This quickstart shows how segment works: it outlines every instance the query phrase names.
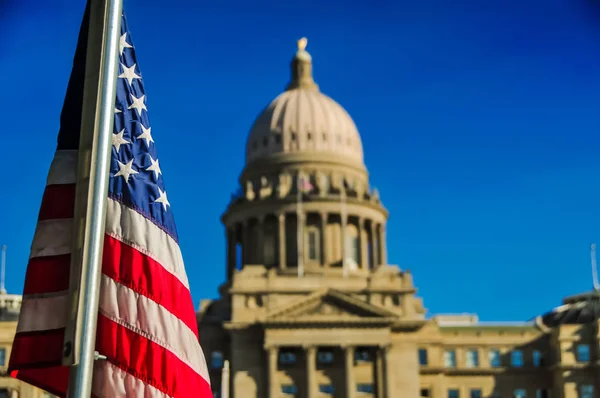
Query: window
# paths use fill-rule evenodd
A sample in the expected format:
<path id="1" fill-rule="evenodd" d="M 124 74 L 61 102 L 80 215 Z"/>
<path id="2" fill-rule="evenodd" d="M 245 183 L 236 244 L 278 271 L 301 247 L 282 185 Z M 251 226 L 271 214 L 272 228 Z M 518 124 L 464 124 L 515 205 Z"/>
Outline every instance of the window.
<path id="1" fill-rule="evenodd" d="M 9 389 L 5 388 L 1 388 L 0 391 L 0 398 L 10 398 L 10 393 Z"/>
<path id="2" fill-rule="evenodd" d="M 459 398 L 459 390 L 457 389 L 449 389 L 448 392 L 448 398 Z"/>
<path id="3" fill-rule="evenodd" d="M 223 367 L 223 356 L 222 352 L 218 351 L 214 351 L 211 355 L 211 367 L 214 369 L 219 369 Z"/>
<path id="4" fill-rule="evenodd" d="M 491 398 L 501 398 L 501 393 L 498 391 L 493 391 L 490 397 Z"/>
<path id="5" fill-rule="evenodd" d="M 548 398 L 550 397 L 549 390 L 545 388 L 541 388 L 536 390 L 536 398 Z"/>
<path id="6" fill-rule="evenodd" d="M 422 388 L 420 391 L 420 397 L 423 398 L 427 398 L 431 397 L 431 392 L 429 388 Z"/>
<path id="7" fill-rule="evenodd" d="M 514 367 L 522 367 L 523 365 L 523 355 L 522 351 L 518 350 L 514 350 L 511 354 L 511 365 Z"/>
<path id="8" fill-rule="evenodd" d="M 496 368 L 501 367 L 501 356 L 500 351 L 496 349 L 493 349 L 488 352 L 489 361 L 492 368 Z"/>
<path id="9" fill-rule="evenodd" d="M 444 353 L 444 366 L 447 367 L 452 368 L 456 367 L 456 352 L 453 350 L 446 350 Z"/>
<path id="10" fill-rule="evenodd" d="M 357 392 L 366 393 L 374 393 L 374 385 L 372 384 L 364 383 L 360 383 L 355 387 L 357 387 L 356 390 Z"/>
<path id="11" fill-rule="evenodd" d="M 358 362 L 369 362 L 372 360 L 371 355 L 368 349 L 362 348 L 360 348 L 355 350 L 355 361 Z"/>
<path id="12" fill-rule="evenodd" d="M 334 356 L 332 351 L 327 350 L 323 350 L 318 352 L 317 357 L 317 361 L 322 364 L 329 364 L 333 363 L 334 359 Z"/>
<path id="13" fill-rule="evenodd" d="M 268 137 L 264 137 L 263 140 L 263 144 L 265 147 L 268 146 Z"/>
<path id="14" fill-rule="evenodd" d="M 334 386 L 330 384 L 321 384 L 323 385 L 319 385 L 319 392 L 322 393 L 332 395 L 334 394 L 335 390 Z"/>
<path id="15" fill-rule="evenodd" d="M 543 365 L 543 355 L 539 350 L 538 352 L 537 350 L 533 352 L 533 364 L 535 367 L 539 367 Z"/>
<path id="16" fill-rule="evenodd" d="M 581 385 L 580 387 L 580 391 L 579 398 L 594 398 L 594 386 L 592 385 Z"/>
<path id="17" fill-rule="evenodd" d="M 290 351 L 282 350 L 279 355 L 279 363 L 283 365 L 288 365 L 297 363 L 296 362 L 296 356 L 294 352 Z"/>
<path id="18" fill-rule="evenodd" d="M 278 144 L 282 143 L 281 142 L 281 134 L 276 134 L 275 137 L 275 142 Z"/>
<path id="19" fill-rule="evenodd" d="M 482 398 L 482 390 L 480 389 L 471 389 L 470 392 L 470 398 Z"/>
<path id="20" fill-rule="evenodd" d="M 5 366 L 6 364 L 6 349 L 4 348 L 0 348 L 0 366 Z"/>
<path id="21" fill-rule="evenodd" d="M 319 259 L 320 246 L 319 237 L 319 232 L 317 228 L 312 228 L 307 231 L 307 243 L 308 259 L 311 261 L 318 261 Z"/>
<path id="22" fill-rule="evenodd" d="M 576 353 L 576 357 L 578 362 L 589 362 L 590 360 L 590 350 L 589 345 L 585 344 L 581 344 L 577 345 Z"/>
<path id="23" fill-rule="evenodd" d="M 524 389 L 515 389 L 513 394 L 513 398 L 526 398 L 526 390 Z"/>
<path id="24" fill-rule="evenodd" d="M 478 351 L 475 349 L 468 349 L 466 353 L 466 366 L 470 368 L 478 367 L 479 365 L 479 360 Z"/>
<path id="25" fill-rule="evenodd" d="M 297 389 L 295 385 L 291 384 L 283 384 L 285 385 L 281 385 L 281 392 L 285 395 L 290 395 L 295 396 L 297 393 Z"/>
<path id="26" fill-rule="evenodd" d="M 421 366 L 425 366 L 428 365 L 428 355 L 427 349 L 423 349 L 423 348 L 418 350 L 419 363 Z"/>
<path id="27" fill-rule="evenodd" d="M 272 223 L 267 223 L 264 228 L 264 252 L 263 250 L 264 257 L 264 261 L 265 265 L 269 266 L 273 266 L 277 263 L 276 254 L 276 238 L 275 225 Z"/>
<path id="28" fill-rule="evenodd" d="M 353 235 L 350 231 L 346 236 L 345 259 L 352 264 L 357 265 L 359 264 L 359 238 L 357 235 Z"/>

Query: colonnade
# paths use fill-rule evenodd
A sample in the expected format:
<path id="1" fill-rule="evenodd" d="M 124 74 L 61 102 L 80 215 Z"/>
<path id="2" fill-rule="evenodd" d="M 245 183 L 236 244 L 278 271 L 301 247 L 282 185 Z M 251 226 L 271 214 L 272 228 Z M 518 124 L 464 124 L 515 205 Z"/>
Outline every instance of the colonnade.
<path id="1" fill-rule="evenodd" d="M 303 345 L 303 349 L 306 367 L 305 372 L 306 376 L 305 380 L 306 384 L 305 389 L 307 398 L 317 398 L 319 395 L 318 385 L 317 354 L 319 347 L 315 345 Z M 374 398 L 389 398 L 386 393 L 385 380 L 389 377 L 387 373 L 387 350 L 388 346 L 378 346 L 373 348 L 375 352 L 374 367 L 374 378 L 373 383 L 375 391 Z M 355 377 L 355 354 L 356 346 L 352 345 L 339 345 L 344 354 L 344 384 L 342 388 L 344 389 L 346 398 L 354 398 L 358 395 L 357 392 L 358 383 Z M 269 398 L 280 398 L 282 386 L 278 378 L 280 349 L 290 347 L 280 347 L 273 345 L 266 347 L 268 364 L 267 367 L 268 372 L 267 377 Z"/>
<path id="2" fill-rule="evenodd" d="M 247 264 L 262 264 L 283 269 L 296 267 L 298 258 L 297 241 L 298 227 L 296 223 L 300 219 L 304 248 L 301 253 L 305 267 L 342 267 L 342 252 L 361 269 L 371 269 L 383 264 L 387 264 L 386 235 L 385 224 L 355 215 L 348 215 L 344 223 L 338 213 L 321 212 L 306 212 L 299 216 L 295 213 L 268 214 L 256 217 L 228 226 L 226 230 L 228 277 L 232 276 L 233 270 Z M 316 254 L 318 258 L 309 258 L 308 248 L 309 234 L 313 232 L 317 233 L 312 238 L 318 242 L 318 250 L 314 249 L 310 254 Z M 242 245 L 241 264 L 238 263 L 237 244 Z M 342 230 L 343 224 L 346 230 L 345 239 Z"/>

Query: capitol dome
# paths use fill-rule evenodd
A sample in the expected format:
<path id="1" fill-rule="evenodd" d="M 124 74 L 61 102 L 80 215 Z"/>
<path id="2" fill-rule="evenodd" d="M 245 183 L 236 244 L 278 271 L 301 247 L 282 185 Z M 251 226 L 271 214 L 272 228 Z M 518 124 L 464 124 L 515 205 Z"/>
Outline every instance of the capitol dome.
<path id="1" fill-rule="evenodd" d="M 259 159 L 278 158 L 284 155 L 300 153 L 310 155 L 316 158 L 322 157 L 328 160 L 336 159 L 364 168 L 363 149 L 358 129 L 347 111 L 335 101 L 320 91 L 312 76 L 312 58 L 305 48 L 307 39 L 301 39 L 298 43 L 298 50 L 291 64 L 291 80 L 286 90 L 274 99 L 257 118 L 251 129 L 246 148 L 246 163 L 249 164 Z"/>

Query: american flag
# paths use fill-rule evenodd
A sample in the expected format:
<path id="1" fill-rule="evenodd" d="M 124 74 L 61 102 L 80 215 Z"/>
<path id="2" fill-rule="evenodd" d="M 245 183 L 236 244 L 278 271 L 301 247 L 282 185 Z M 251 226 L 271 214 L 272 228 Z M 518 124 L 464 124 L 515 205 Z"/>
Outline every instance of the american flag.
<path id="1" fill-rule="evenodd" d="M 106 224 L 96 345 L 96 350 L 108 359 L 95 361 L 93 392 L 94 397 L 212 397 L 206 361 L 199 343 L 195 312 L 178 240 L 175 222 L 163 180 L 146 107 L 146 96 L 127 23 L 123 15 L 120 40 L 120 74 L 118 79 Z M 61 365 L 67 309 L 77 163 L 83 92 L 89 11 L 89 6 L 83 20 L 71 75 L 63 108 L 57 148 L 48 175 L 26 274 L 23 300 L 9 365 L 11 375 L 60 396 L 66 395 L 69 368 Z"/>

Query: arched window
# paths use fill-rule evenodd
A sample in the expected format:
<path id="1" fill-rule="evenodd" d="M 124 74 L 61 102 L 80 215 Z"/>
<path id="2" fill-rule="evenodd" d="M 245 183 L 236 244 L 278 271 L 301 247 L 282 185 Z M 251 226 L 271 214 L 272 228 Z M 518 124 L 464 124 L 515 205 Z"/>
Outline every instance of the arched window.
<path id="1" fill-rule="evenodd" d="M 264 262 L 266 266 L 274 266 L 276 263 L 276 238 L 275 223 L 266 223 L 264 233 Z"/>
<path id="2" fill-rule="evenodd" d="M 319 229 L 315 226 L 309 226 L 306 233 L 306 249 L 307 257 L 308 261 L 319 261 L 320 257 L 320 238 Z"/>
<path id="3" fill-rule="evenodd" d="M 360 264 L 359 257 L 360 253 L 360 249 L 359 238 L 357 234 L 357 231 L 350 228 L 348 232 L 346 237 L 345 248 L 346 253 L 345 254 L 345 260 L 352 266 L 357 266 Z"/>

